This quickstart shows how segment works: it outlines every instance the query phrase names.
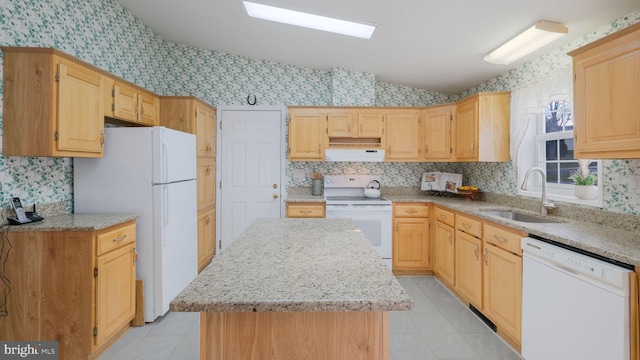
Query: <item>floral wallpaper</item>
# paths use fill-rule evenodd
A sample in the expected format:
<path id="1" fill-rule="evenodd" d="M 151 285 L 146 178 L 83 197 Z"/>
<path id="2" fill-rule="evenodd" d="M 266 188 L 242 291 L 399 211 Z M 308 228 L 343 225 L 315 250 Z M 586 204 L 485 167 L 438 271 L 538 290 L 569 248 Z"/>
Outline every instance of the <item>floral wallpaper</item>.
<path id="1" fill-rule="evenodd" d="M 335 68 L 329 72 L 298 67 L 165 42 L 113 0 L 0 0 L 0 45 L 54 47 L 161 95 L 195 95 L 214 105 L 245 105 L 249 96 L 255 96 L 258 105 L 312 105 L 317 106 L 340 105 L 421 106 L 451 102 L 479 91 L 499 91 L 513 89 L 551 74 L 556 70 L 571 65 L 566 52 L 640 20 L 640 12 L 634 12 L 562 48 L 550 52 L 520 67 L 456 96 L 375 81 L 375 75 L 350 69 Z M 418 186 L 421 174 L 426 171 L 462 172 L 466 179 L 487 191 L 510 195 L 516 195 L 515 172 L 513 163 L 335 163 L 289 162 L 286 171 L 288 185 L 309 186 L 308 174 L 311 170 L 333 175 L 347 172 L 381 174 L 384 186 Z M 26 204 L 65 201 L 68 211 L 72 210 L 72 158 L 33 158 L 0 156 L 0 205 L 7 207 L 10 196 L 22 196 Z M 631 214 L 640 214 L 640 199 L 636 177 L 640 175 L 640 160 L 626 161 L 605 161 L 606 183 L 604 209 Z M 2 119 L 0 110 L 0 136 Z"/>
<path id="2" fill-rule="evenodd" d="M 362 72 L 336 67 L 333 68 L 332 75 L 332 96 L 332 106 L 372 106 L 376 105 L 375 100 L 375 74 Z"/>

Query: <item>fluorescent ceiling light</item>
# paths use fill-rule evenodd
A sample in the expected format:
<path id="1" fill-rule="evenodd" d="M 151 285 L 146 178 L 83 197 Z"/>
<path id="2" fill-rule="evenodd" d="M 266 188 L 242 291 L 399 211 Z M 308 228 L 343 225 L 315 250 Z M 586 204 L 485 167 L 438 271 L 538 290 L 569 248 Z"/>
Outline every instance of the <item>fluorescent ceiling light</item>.
<path id="1" fill-rule="evenodd" d="M 560 23 L 551 22 L 542 20 L 538 22 L 533 26 L 495 50 L 484 57 L 485 61 L 496 64 L 507 65 L 540 48 L 552 42 L 568 33 L 567 27 Z"/>
<path id="2" fill-rule="evenodd" d="M 362 38 L 366 39 L 370 39 L 376 27 L 375 26 L 358 23 L 322 16 L 297 11 L 265 5 L 247 1 L 243 1 L 246 10 L 249 16 L 262 19 L 283 23 L 304 27 L 330 32 Z"/>

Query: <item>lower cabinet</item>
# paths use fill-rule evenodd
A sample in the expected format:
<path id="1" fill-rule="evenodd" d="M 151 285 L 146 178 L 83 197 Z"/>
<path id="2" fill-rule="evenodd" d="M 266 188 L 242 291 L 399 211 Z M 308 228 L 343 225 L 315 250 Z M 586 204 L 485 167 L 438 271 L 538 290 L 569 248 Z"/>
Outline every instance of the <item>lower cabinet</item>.
<path id="1" fill-rule="evenodd" d="M 393 229 L 392 268 L 395 273 L 413 274 L 425 273 L 431 269 L 430 261 L 429 220 L 429 213 L 430 205 L 427 203 L 399 203 L 393 205 Z"/>
<path id="2" fill-rule="evenodd" d="M 482 234 L 482 222 L 478 219 L 472 218 L 462 214 L 458 213 L 455 218 L 455 225 L 456 229 L 455 240 L 455 289 L 469 302 L 479 309 L 482 309 L 482 285 L 483 281 L 482 276 L 482 242 L 481 238 Z"/>
<path id="3" fill-rule="evenodd" d="M 443 281 L 448 285 L 454 287 L 454 261 L 455 257 L 454 248 L 454 213 L 445 209 L 440 207 L 435 207 L 435 214 L 436 220 L 435 225 L 434 248 L 435 252 L 434 261 L 434 273 Z"/>
<path id="4" fill-rule="evenodd" d="M 59 359 L 94 359 L 128 329 L 135 314 L 136 284 L 136 225 L 134 220 L 97 231 L 17 231 L 6 234 L 13 247 L 7 259 L 4 276 L 10 280 L 10 290 L 6 299 L 6 316 L 0 317 L 0 339 L 8 341 L 59 341 Z"/>
<path id="5" fill-rule="evenodd" d="M 520 239 L 528 234 L 490 224 L 485 224 L 483 238 L 484 245 L 483 254 L 483 313 L 496 324 L 499 333 L 511 341 L 516 348 L 520 350 L 521 340 L 522 294 L 522 259 L 520 245 Z"/>
<path id="6" fill-rule="evenodd" d="M 198 272 L 202 271 L 211 261 L 215 254 L 215 226 L 216 222 L 215 215 L 215 209 L 211 207 L 211 209 L 198 212 L 198 219 L 197 223 L 198 229 Z"/>
<path id="7" fill-rule="evenodd" d="M 286 204 L 286 218 L 322 218 L 326 217 L 326 210 L 325 203 L 315 202 L 290 202 Z"/>

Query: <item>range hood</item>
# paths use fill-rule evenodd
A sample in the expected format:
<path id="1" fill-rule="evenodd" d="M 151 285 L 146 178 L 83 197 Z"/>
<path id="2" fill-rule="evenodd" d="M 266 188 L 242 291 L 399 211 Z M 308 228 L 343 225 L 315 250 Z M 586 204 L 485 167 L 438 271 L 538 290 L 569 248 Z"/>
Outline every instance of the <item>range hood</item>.
<path id="1" fill-rule="evenodd" d="M 373 149 L 325 149 L 325 161 L 340 162 L 380 162 L 384 161 L 385 155 L 385 150 Z"/>

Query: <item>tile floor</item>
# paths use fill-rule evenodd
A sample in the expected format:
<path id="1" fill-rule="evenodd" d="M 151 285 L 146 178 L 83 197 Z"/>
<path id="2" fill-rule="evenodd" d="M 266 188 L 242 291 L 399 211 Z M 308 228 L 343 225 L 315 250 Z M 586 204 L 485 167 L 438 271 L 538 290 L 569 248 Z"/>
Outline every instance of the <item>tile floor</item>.
<path id="1" fill-rule="evenodd" d="M 456 359 L 473 360 L 517 360 L 521 358 L 493 332 L 435 279 L 429 276 L 422 277 L 398 277 L 399 281 L 414 300 L 414 309 L 410 312 L 391 312 L 390 317 L 390 360 L 452 360 Z M 199 360 L 199 313 L 169 313 L 161 319 L 143 327 L 133 328 L 99 358 L 99 360 L 141 360 L 145 359 L 162 360 Z"/>

